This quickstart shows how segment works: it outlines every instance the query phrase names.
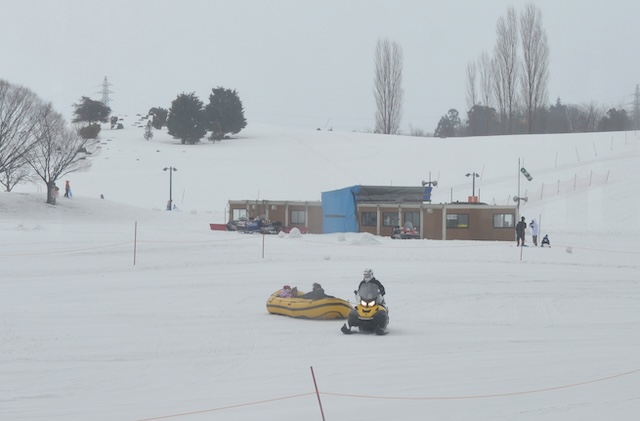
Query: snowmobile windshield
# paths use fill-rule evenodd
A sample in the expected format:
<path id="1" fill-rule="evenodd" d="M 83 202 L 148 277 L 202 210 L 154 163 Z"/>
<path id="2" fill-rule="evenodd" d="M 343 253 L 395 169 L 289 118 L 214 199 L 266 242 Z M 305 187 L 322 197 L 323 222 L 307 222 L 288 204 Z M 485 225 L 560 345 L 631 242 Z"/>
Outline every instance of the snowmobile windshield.
<path id="1" fill-rule="evenodd" d="M 376 300 L 379 295 L 379 289 L 377 285 L 371 282 L 363 283 L 359 289 L 358 294 L 362 300 L 367 301 L 371 301 Z"/>

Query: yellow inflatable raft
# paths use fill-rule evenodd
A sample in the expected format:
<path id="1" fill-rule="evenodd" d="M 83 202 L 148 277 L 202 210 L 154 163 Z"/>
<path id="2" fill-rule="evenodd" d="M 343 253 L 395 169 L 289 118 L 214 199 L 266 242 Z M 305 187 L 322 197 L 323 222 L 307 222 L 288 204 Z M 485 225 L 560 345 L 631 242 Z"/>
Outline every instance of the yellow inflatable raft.
<path id="1" fill-rule="evenodd" d="M 325 320 L 328 319 L 346 319 L 353 307 L 349 302 L 338 298 L 331 297 L 314 300 L 297 297 L 284 298 L 279 296 L 281 289 L 271 295 L 267 301 L 267 309 L 269 313 L 283 315 L 296 318 L 319 319 Z M 303 295 L 305 292 L 298 292 L 298 295 Z"/>

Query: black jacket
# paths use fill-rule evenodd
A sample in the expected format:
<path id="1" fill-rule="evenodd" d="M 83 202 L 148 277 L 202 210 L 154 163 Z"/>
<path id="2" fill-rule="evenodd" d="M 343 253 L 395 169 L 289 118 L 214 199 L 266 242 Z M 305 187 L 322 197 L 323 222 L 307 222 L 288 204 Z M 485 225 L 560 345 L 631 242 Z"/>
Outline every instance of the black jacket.
<path id="1" fill-rule="evenodd" d="M 315 300 L 326 298 L 334 298 L 334 297 L 326 295 L 326 294 L 322 288 L 318 288 L 320 289 L 315 289 L 309 292 L 298 297 L 299 298 Z"/>
<path id="2" fill-rule="evenodd" d="M 369 282 L 377 285 L 380 291 L 381 295 L 385 296 L 385 289 L 381 282 L 375 278 L 372 278 Z M 358 287 L 358 291 L 362 285 L 367 282 L 364 280 L 362 280 Z"/>
<path id="3" fill-rule="evenodd" d="M 519 221 L 516 226 L 515 229 L 518 234 L 523 235 L 527 226 L 526 222 L 522 221 Z"/>

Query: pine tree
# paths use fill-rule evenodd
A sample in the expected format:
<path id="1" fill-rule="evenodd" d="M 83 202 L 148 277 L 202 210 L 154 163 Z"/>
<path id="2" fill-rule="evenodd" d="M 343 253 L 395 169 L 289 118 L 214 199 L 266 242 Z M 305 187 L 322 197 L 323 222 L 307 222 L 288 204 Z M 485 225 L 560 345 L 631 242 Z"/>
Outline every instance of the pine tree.
<path id="1" fill-rule="evenodd" d="M 195 93 L 186 94 L 182 93 L 172 102 L 167 121 L 168 133 L 177 139 L 180 139 L 182 144 L 194 144 L 199 142 L 202 137 L 206 134 L 206 120 L 203 108 L 203 104 L 195 95 Z"/>
<path id="2" fill-rule="evenodd" d="M 72 121 L 73 123 L 86 122 L 90 124 L 99 122 L 106 123 L 111 112 L 110 108 L 99 101 L 94 101 L 87 97 L 82 97 L 80 103 L 72 105 L 75 107 L 74 113 L 75 117 Z"/>
<path id="3" fill-rule="evenodd" d="M 218 87 L 212 90 L 212 94 L 209 97 L 209 102 L 205 109 L 208 129 L 212 131 L 211 140 L 220 140 L 228 133 L 236 134 L 246 127 L 246 121 L 242 104 L 236 91 L 234 90 Z"/>
<path id="4" fill-rule="evenodd" d="M 154 129 L 160 130 L 167 122 L 168 111 L 166 109 L 159 107 L 155 107 L 150 109 L 148 114 L 152 117 L 152 125 Z"/>

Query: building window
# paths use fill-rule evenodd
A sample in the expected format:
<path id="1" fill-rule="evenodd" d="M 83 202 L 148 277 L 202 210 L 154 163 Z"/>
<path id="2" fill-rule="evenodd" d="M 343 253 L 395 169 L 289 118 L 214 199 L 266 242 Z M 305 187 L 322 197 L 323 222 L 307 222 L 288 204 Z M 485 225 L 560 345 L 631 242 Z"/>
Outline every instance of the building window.
<path id="1" fill-rule="evenodd" d="M 408 221 L 412 224 L 414 228 L 419 229 L 420 227 L 420 212 L 408 211 L 404 213 L 404 223 L 405 225 Z"/>
<path id="2" fill-rule="evenodd" d="M 291 223 L 294 224 L 305 224 L 306 222 L 306 212 L 303 210 L 291 210 Z"/>
<path id="3" fill-rule="evenodd" d="M 494 214 L 493 219 L 493 228 L 514 228 L 514 223 L 515 219 L 514 214 Z"/>
<path id="4" fill-rule="evenodd" d="M 447 228 L 469 228 L 469 214 L 447 214 L 446 221 L 447 219 Z"/>
<path id="5" fill-rule="evenodd" d="M 398 214 L 397 212 L 383 212 L 383 226 L 391 227 L 399 225 L 399 221 Z"/>
<path id="6" fill-rule="evenodd" d="M 377 213 L 375 212 L 362 212 L 361 217 L 361 225 L 364 226 L 377 226 Z"/>
<path id="7" fill-rule="evenodd" d="M 243 208 L 241 209 L 232 209 L 232 220 L 238 220 L 243 217 L 247 217 L 247 210 Z"/>

